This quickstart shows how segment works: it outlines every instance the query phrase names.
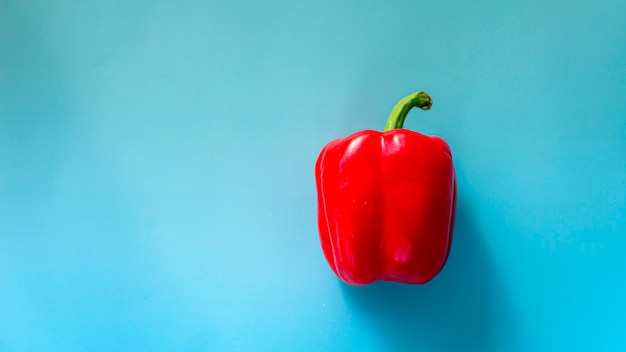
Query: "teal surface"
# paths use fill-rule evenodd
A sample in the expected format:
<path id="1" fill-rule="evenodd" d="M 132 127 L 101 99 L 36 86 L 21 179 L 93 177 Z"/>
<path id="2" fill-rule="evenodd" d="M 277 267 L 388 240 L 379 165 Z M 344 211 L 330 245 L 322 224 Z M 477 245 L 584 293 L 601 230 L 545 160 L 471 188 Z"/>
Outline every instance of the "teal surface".
<path id="1" fill-rule="evenodd" d="M 626 1 L 329 1 L 307 2 L 251 1 L 80 1 L 0 0 L 0 351 L 626 351 Z M 411 112 L 404 127 L 445 137 L 452 149 L 459 181 L 459 208 L 452 251 L 445 270 L 427 286 L 380 283 L 364 287 L 347 287 L 337 280 L 324 261 L 317 237 L 313 165 L 320 150 L 329 140 L 363 129 L 383 129 L 389 111 L 399 98 L 421 88 L 435 99 L 431 112 Z"/>

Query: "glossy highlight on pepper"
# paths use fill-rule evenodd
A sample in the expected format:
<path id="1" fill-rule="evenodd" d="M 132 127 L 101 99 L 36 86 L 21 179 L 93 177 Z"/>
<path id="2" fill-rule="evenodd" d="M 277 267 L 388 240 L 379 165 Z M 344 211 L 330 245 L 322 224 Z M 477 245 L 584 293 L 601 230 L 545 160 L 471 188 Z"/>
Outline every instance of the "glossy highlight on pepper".
<path id="1" fill-rule="evenodd" d="M 433 279 L 442 269 L 448 257 L 452 241 L 456 203 L 456 179 L 450 147 L 441 137 L 428 136 L 402 128 L 406 115 L 414 106 L 427 111 L 433 104 L 429 95 L 421 91 L 403 98 L 393 108 L 383 132 L 368 130 L 357 132 L 349 136 L 333 140 L 324 147 L 318 157 L 315 168 L 318 202 L 318 225 L 320 242 L 324 256 L 333 272 L 343 281 L 352 285 L 364 285 L 378 280 L 393 281 L 410 284 L 423 284 Z"/>

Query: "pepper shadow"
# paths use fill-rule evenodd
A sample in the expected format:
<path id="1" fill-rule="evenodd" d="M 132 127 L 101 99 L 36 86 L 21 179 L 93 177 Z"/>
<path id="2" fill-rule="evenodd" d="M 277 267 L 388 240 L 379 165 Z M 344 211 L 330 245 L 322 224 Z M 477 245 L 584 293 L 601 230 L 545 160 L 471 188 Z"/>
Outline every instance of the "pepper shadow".
<path id="1" fill-rule="evenodd" d="M 448 261 L 442 272 L 428 284 L 416 286 L 385 282 L 378 282 L 371 285 L 355 287 L 340 283 L 346 304 L 350 310 L 356 312 L 352 319 L 359 319 L 366 325 L 370 325 L 374 333 L 379 333 L 384 343 L 390 344 L 390 350 L 401 351 L 425 348 L 440 351 L 485 351 L 496 348 L 496 337 L 507 328 L 510 314 L 506 313 L 506 295 L 493 269 L 488 252 L 483 241 L 483 235 L 477 228 L 468 205 L 459 197 L 452 248 Z"/>

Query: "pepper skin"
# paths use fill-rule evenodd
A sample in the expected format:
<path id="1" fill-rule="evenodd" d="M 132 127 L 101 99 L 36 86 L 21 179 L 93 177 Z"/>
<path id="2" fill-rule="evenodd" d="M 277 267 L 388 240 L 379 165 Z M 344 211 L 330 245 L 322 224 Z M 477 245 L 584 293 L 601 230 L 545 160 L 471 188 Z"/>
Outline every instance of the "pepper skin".
<path id="1" fill-rule="evenodd" d="M 324 256 L 334 273 L 348 285 L 365 285 L 378 280 L 391 281 L 409 284 L 423 284 L 434 278 L 442 269 L 448 257 L 452 241 L 456 203 L 456 178 L 450 148 L 441 137 L 429 136 L 401 128 L 410 108 L 417 107 L 427 111 L 432 105 L 432 99 L 424 92 L 417 92 L 401 100 L 393 109 L 384 132 L 368 130 L 358 132 L 346 137 L 333 140 L 323 148 L 317 160 L 315 170 L 318 199 L 318 218 L 319 236 Z"/>

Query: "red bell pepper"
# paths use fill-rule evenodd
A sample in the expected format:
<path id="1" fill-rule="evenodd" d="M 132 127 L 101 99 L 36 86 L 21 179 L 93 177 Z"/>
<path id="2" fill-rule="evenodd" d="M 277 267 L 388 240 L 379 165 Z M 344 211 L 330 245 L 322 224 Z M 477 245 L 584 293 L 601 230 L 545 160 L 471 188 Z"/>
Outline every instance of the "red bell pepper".
<path id="1" fill-rule="evenodd" d="M 410 284 L 423 284 L 434 278 L 442 269 L 449 255 L 452 240 L 456 203 L 456 178 L 450 148 L 442 138 L 435 136 L 428 136 L 402 128 L 407 113 L 415 106 L 427 111 L 432 105 L 432 99 L 424 92 L 418 92 L 404 98 L 393 108 L 383 132 L 368 130 L 357 132 L 347 137 L 333 140 L 323 148 L 317 160 L 315 169 L 318 198 L 318 222 L 320 242 L 325 258 L 333 271 L 343 281 L 352 285 L 365 285 L 377 280 L 392 281 Z"/>

